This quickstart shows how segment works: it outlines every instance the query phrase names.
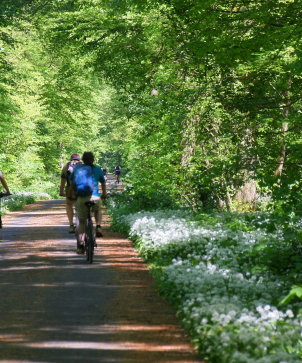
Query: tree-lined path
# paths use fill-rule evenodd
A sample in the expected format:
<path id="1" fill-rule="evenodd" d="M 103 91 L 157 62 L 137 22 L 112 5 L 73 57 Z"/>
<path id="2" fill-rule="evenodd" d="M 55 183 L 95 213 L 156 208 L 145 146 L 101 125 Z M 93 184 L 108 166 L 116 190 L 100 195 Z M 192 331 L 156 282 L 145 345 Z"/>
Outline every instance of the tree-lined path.
<path id="1" fill-rule="evenodd" d="M 100 240 L 93 265 L 87 264 L 84 257 L 75 253 L 75 243 L 74 236 L 67 233 L 67 220 L 62 199 L 41 202 L 25 207 L 23 211 L 14 212 L 4 217 L 4 227 L 0 234 L 1 279 L 0 284 L 1 293 L 0 356 L 0 362 L 174 362 L 200 362 L 176 320 L 173 310 L 156 293 L 152 280 L 144 264 L 133 249 L 131 242 L 106 228 L 104 239 Z"/>

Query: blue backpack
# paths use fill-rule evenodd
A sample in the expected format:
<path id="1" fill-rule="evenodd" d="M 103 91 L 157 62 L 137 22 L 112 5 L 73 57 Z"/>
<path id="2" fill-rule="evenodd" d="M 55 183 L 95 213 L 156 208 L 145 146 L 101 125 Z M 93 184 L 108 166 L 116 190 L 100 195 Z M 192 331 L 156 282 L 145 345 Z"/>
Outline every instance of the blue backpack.
<path id="1" fill-rule="evenodd" d="M 91 196 L 93 192 L 93 167 L 88 165 L 82 164 L 77 166 L 74 170 L 73 176 L 73 180 L 75 187 L 77 196 L 85 197 L 86 196 Z"/>

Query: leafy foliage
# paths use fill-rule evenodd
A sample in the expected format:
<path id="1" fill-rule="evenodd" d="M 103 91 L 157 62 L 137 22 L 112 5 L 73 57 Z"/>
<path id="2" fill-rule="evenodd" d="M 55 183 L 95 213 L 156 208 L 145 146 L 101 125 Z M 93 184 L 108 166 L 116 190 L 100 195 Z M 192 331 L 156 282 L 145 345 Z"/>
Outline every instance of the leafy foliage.
<path id="1" fill-rule="evenodd" d="M 1 52 L 1 64 L 6 70 L 6 82 L 17 79 L 24 89 L 1 87 L 3 113 L 18 134 L 18 120 L 26 119 L 35 135 L 34 151 L 46 176 L 56 174 L 70 152 L 82 152 L 88 147 L 97 151 L 99 160 L 111 169 L 116 163 L 121 163 L 127 172 L 127 181 L 140 193 L 150 193 L 159 190 L 183 204 L 198 208 L 202 205 L 212 207 L 222 203 L 229 207 L 235 194 L 241 186 L 252 180 L 257 184 L 259 192 L 268 190 L 278 206 L 296 208 L 300 188 L 301 130 L 300 116 L 301 100 L 301 21 L 301 1 L 269 0 L 265 2 L 254 0 L 248 2 L 186 1 L 136 1 L 83 0 L 52 2 L 38 0 L 14 2 L 7 0 L 3 2 L 2 38 L 12 55 Z M 30 95 L 35 115 L 24 115 L 24 102 Z M 8 61 L 16 55 L 16 48 L 19 55 L 17 62 Z M 11 128 L 7 126 L 4 138 L 8 138 Z M 18 42 L 18 48 L 9 45 Z"/>

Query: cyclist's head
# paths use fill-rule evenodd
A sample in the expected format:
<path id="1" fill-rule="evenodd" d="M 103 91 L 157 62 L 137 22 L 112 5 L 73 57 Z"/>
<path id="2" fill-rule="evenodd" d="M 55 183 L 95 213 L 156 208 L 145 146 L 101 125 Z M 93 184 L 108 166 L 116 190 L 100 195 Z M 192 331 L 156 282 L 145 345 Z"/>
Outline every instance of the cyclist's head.
<path id="1" fill-rule="evenodd" d="M 77 154 L 72 154 L 70 158 L 71 161 L 74 160 L 80 161 L 80 156 Z"/>
<path id="2" fill-rule="evenodd" d="M 84 164 L 89 165 L 93 165 L 94 160 L 94 156 L 92 152 L 84 152 L 82 156 L 82 162 L 83 160 Z"/>

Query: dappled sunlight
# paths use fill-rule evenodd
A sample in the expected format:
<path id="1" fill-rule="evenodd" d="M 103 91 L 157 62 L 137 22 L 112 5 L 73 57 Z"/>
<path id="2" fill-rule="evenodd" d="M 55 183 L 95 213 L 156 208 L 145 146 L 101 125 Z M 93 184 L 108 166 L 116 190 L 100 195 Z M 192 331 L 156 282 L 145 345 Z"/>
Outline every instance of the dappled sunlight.
<path id="1" fill-rule="evenodd" d="M 166 330 L 167 332 L 170 328 L 170 327 L 159 325 L 151 325 L 135 324 L 131 325 L 113 324 L 106 324 L 102 325 L 94 325 L 86 326 L 84 325 L 80 327 L 74 328 L 74 330 L 73 331 L 78 333 L 85 334 L 96 334 L 100 333 L 100 331 L 104 334 L 112 334 L 115 332 L 121 332 L 142 331 L 157 332 Z"/>
<path id="2" fill-rule="evenodd" d="M 18 271 L 31 270 L 35 270 L 44 269 L 44 270 L 49 268 L 49 266 L 42 266 L 40 265 L 36 266 L 30 265 L 32 266 L 25 266 L 15 267 L 1 268 L 0 271 Z M 11 258 L 10 260 L 17 260 L 12 258 Z"/>
<path id="3" fill-rule="evenodd" d="M 48 210 L 44 212 L 40 210 L 34 211 L 30 211 L 22 212 L 22 211 L 18 213 L 20 217 L 24 218 L 29 216 L 33 217 L 32 216 L 46 217 L 50 215 L 53 216 L 57 215 L 59 216 L 64 215 L 65 217 L 66 211 L 61 208 L 57 210 L 53 209 L 54 210 Z"/>
<path id="4" fill-rule="evenodd" d="M 68 287 L 77 287 L 81 288 L 83 287 L 83 283 L 82 282 L 74 281 L 68 281 L 70 282 L 53 283 L 49 283 L 31 284 L 27 284 L 27 286 L 32 287 L 43 288 L 47 288 Z M 118 285 L 114 286 L 113 284 L 109 286 L 105 284 L 88 282 L 89 283 L 85 283 L 85 288 L 97 288 L 106 289 L 110 288 L 111 289 L 117 288 L 120 286 Z M 143 288 L 143 286 L 141 285 L 131 285 L 131 288 Z"/>
<path id="5" fill-rule="evenodd" d="M 114 361 L 118 362 L 127 361 L 127 354 L 131 354 L 130 358 L 134 352 L 138 359 L 133 361 L 142 362 L 149 361 L 150 357 L 155 356 L 153 361 L 169 363 L 174 362 L 185 363 L 196 362 L 198 361 L 189 357 L 191 353 L 190 348 L 187 344 L 180 344 L 177 340 L 177 335 L 173 334 L 173 326 L 165 325 L 159 325 L 137 324 L 129 325 L 117 322 L 115 324 L 66 326 L 49 326 L 38 328 L 42 334 L 46 333 L 55 335 L 57 339 L 37 339 L 36 332 L 31 330 L 29 334 L 0 334 L 0 340 L 3 344 L 7 344 L 16 351 L 24 349 L 30 349 L 30 356 L 37 356 L 38 351 L 46 351 L 49 355 L 57 354 L 64 358 L 64 352 L 87 352 L 91 351 L 94 357 L 99 356 L 99 362 L 103 362 L 102 357 L 107 354 L 109 359 L 104 360 L 104 362 Z M 172 359 L 174 352 L 180 352 L 177 359 Z M 126 356 L 119 356 L 123 352 Z M 151 354 L 148 359 L 146 354 Z M 170 359 L 170 351 L 172 355 Z M 60 359 L 57 361 L 64 361 Z"/>
<path id="6" fill-rule="evenodd" d="M 16 244 L 15 240 L 14 242 L 10 241 L 0 240 L 0 244 L 1 246 L 10 247 L 14 247 Z"/>
<path id="7" fill-rule="evenodd" d="M 165 308 L 163 309 L 156 293 L 148 290 L 153 279 L 147 274 L 146 266 L 133 249 L 131 242 L 110 231 L 107 225 L 103 224 L 104 238 L 98 239 L 93 264 L 87 263 L 85 255 L 79 255 L 75 253 L 76 244 L 75 235 L 68 233 L 68 224 L 63 203 L 54 213 L 49 213 L 44 210 L 28 210 L 23 214 L 18 214 L 5 219 L 4 229 L 0 233 L 0 271 L 2 279 L 0 283 L 1 292 L 6 298 L 1 301 L 2 310 L 8 312 L 1 317 L 0 334 L 0 359 L 6 356 L 5 362 L 27 362 L 23 358 L 30 357 L 29 362 L 37 361 L 42 362 L 85 362 L 85 357 L 90 356 L 92 360 L 99 362 L 146 362 L 151 361 L 160 363 L 185 362 L 198 362 L 192 358 L 192 346 L 180 338 L 181 334 L 178 325 L 168 324 L 176 318 Z"/>
<path id="8" fill-rule="evenodd" d="M 38 343 L 24 343 L 23 345 L 28 347 L 41 348 L 49 348 L 72 349 L 81 349 L 104 350 L 136 350 L 148 352 L 152 351 L 155 352 L 166 352 L 170 350 L 183 350 L 186 346 L 172 345 L 160 345 L 141 343 L 127 341 L 119 343 L 113 342 L 92 342 L 70 341 L 45 341 Z"/>
<path id="9" fill-rule="evenodd" d="M 5 228 L 14 228 L 12 229 L 21 228 L 35 228 L 41 229 L 45 227 L 49 228 L 50 226 L 53 227 L 67 227 L 67 224 L 65 223 L 58 224 L 54 224 L 51 222 L 48 223 L 50 224 L 40 224 L 40 222 L 38 226 L 31 225 L 33 224 L 29 222 L 28 223 L 16 222 L 18 223 L 10 224 L 5 224 Z"/>
<path id="10" fill-rule="evenodd" d="M 27 340 L 25 336 L 21 335 L 7 334 L 0 334 L 0 342 L 12 342 L 10 343 L 18 342 L 22 342 Z"/>
<path id="11" fill-rule="evenodd" d="M 7 218 L 9 218 L 13 217 L 18 219 L 24 219 L 29 217 L 34 218 L 34 222 L 35 220 L 35 218 L 48 218 L 49 216 L 53 217 L 58 216 L 65 216 L 66 214 L 65 210 L 55 211 L 49 211 L 51 212 L 38 210 L 36 211 L 23 211 L 14 212 L 8 215 Z"/>
<path id="12" fill-rule="evenodd" d="M 155 353 L 160 352 L 178 351 L 184 354 L 191 352 L 187 344 L 178 344 L 175 334 L 173 336 L 173 326 L 165 325 L 157 325 L 137 324 L 129 325 L 117 322 L 114 324 L 88 325 L 58 327 L 54 326 L 43 327 L 38 330 L 45 332 L 50 332 L 56 334 L 58 338 L 68 330 L 69 339 L 45 339 L 37 340 L 33 339 L 35 335 L 20 335 L 6 334 L 0 335 L 0 340 L 12 344 L 16 347 L 25 347 L 35 349 L 75 350 L 113 351 L 117 352 L 122 351 L 151 352 Z M 184 360 L 180 359 L 179 362 L 190 362 L 190 360 Z M 172 361 L 164 359 L 158 361 L 167 362 Z M 71 340 L 70 336 L 75 336 Z M 75 339 L 80 337 L 83 339 Z M 132 335 L 133 331 L 136 334 Z"/>

